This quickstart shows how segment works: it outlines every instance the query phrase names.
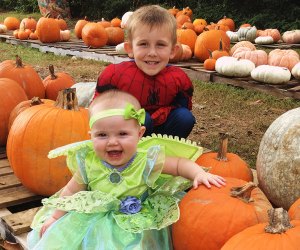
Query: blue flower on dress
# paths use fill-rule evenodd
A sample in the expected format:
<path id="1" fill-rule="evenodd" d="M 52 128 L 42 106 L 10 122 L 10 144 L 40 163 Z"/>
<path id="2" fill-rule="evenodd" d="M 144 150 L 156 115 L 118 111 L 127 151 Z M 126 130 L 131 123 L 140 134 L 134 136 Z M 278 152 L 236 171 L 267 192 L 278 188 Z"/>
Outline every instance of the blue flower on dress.
<path id="1" fill-rule="evenodd" d="M 132 196 L 128 196 L 122 200 L 121 201 L 120 208 L 120 212 L 124 213 L 125 214 L 133 214 L 138 213 L 141 209 L 142 208 L 141 204 L 141 200 L 136 197 Z"/>

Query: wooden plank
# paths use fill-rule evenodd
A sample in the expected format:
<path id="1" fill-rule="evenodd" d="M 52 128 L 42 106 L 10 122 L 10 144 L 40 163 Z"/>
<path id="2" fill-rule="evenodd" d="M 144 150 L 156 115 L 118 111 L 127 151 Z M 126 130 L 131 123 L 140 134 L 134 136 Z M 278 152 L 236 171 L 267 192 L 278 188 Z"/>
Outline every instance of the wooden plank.
<path id="1" fill-rule="evenodd" d="M 9 162 L 7 158 L 3 159 L 1 159 L 0 162 L 0 172 L 2 168 L 10 166 Z"/>
<path id="2" fill-rule="evenodd" d="M 9 166 L 4 166 L 0 168 L 0 176 L 4 176 L 13 174 L 13 171 L 11 167 Z"/>
<path id="3" fill-rule="evenodd" d="M 35 215 L 40 208 L 41 207 L 36 207 L 27 210 L 15 213 L 10 214 L 2 217 L 8 227 L 8 228 L 13 235 L 19 235 L 30 231 L 30 226 Z"/>
<path id="4" fill-rule="evenodd" d="M 18 178 L 13 174 L 8 175 L 0 176 L 0 190 L 6 189 L 12 187 L 16 187 L 22 185 Z"/>
<path id="5" fill-rule="evenodd" d="M 23 186 L 16 186 L 18 187 L 13 187 L 1 190 L 0 191 L 0 208 L 11 207 L 9 206 L 17 205 L 31 201 L 39 200 L 43 198 L 42 197 L 33 193 L 27 189 Z"/>
<path id="6" fill-rule="evenodd" d="M 212 81 L 212 75 L 214 74 L 207 72 L 201 72 L 186 68 L 182 68 L 185 73 L 191 78 L 189 79 L 196 80 L 204 81 L 208 82 Z"/>

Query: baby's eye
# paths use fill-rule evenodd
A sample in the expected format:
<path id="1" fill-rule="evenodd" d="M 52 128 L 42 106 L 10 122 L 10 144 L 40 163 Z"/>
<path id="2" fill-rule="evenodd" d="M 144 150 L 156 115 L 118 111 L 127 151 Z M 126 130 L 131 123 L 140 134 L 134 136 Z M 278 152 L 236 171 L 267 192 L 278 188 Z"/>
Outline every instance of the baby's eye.
<path id="1" fill-rule="evenodd" d="M 121 136 L 125 136 L 129 134 L 126 132 L 120 132 L 119 135 Z"/>

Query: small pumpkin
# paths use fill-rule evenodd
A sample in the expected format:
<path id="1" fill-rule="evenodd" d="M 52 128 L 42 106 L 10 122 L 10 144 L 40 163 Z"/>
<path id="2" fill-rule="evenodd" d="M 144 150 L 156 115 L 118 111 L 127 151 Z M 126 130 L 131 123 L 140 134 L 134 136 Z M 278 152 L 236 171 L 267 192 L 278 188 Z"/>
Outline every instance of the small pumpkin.
<path id="1" fill-rule="evenodd" d="M 121 28 L 126 28 L 126 24 L 129 18 L 133 13 L 133 11 L 128 11 L 124 13 L 121 19 Z"/>
<path id="2" fill-rule="evenodd" d="M 274 42 L 275 43 L 276 43 L 281 39 L 281 35 L 278 29 L 267 29 L 263 30 L 258 30 L 257 32 L 257 36 L 271 36 L 273 38 Z"/>
<path id="3" fill-rule="evenodd" d="M 19 28 L 20 26 L 20 20 L 17 18 L 15 17 L 9 16 L 5 18 L 3 22 L 3 23 L 7 28 L 9 30 L 15 30 Z"/>
<path id="4" fill-rule="evenodd" d="M 256 26 L 253 26 L 249 27 L 240 27 L 237 32 L 239 41 L 247 41 L 254 42 L 254 41 L 257 36 L 257 30 Z"/>
<path id="5" fill-rule="evenodd" d="M 297 30 L 285 31 L 282 35 L 282 39 L 285 43 L 292 44 L 296 44 L 300 43 L 300 31 L 299 29 Z"/>
<path id="6" fill-rule="evenodd" d="M 120 18 L 116 17 L 114 18 L 109 22 L 111 22 L 111 26 L 116 27 L 121 27 L 121 22 L 122 20 Z"/>
<path id="7" fill-rule="evenodd" d="M 69 41 L 71 37 L 71 31 L 66 29 L 67 30 L 60 30 L 60 41 Z"/>
<path id="8" fill-rule="evenodd" d="M 81 39 L 82 37 L 82 33 L 81 35 L 83 27 L 89 22 L 86 16 L 84 17 L 86 18 L 78 20 L 75 25 L 74 30 L 75 34 L 78 39 Z"/>
<path id="9" fill-rule="evenodd" d="M 63 19 L 61 15 L 58 15 L 56 19 L 57 23 L 59 24 L 60 30 L 64 30 L 62 31 L 67 30 L 68 30 L 68 26 L 67 22 Z"/>
<path id="10" fill-rule="evenodd" d="M 226 34 L 229 36 L 230 40 L 232 43 L 240 41 L 238 40 L 238 36 L 237 32 L 230 31 L 226 31 Z"/>
<path id="11" fill-rule="evenodd" d="M 2 24 L 0 24 L 0 35 L 2 33 L 6 33 L 7 32 L 7 28 L 6 25 Z"/>
<path id="12" fill-rule="evenodd" d="M 209 58 L 205 60 L 203 65 L 204 69 L 212 71 L 216 70 L 215 69 L 216 59 L 212 58 L 212 53 L 209 49 L 210 56 Z"/>
<path id="13" fill-rule="evenodd" d="M 274 40 L 272 36 L 260 36 L 255 38 L 254 43 L 262 45 L 267 44 L 273 44 L 274 42 Z"/>
<path id="14" fill-rule="evenodd" d="M 291 74 L 292 72 L 293 77 L 295 77 L 295 78 L 300 80 L 300 62 L 298 62 L 292 69 Z"/>
<path id="15" fill-rule="evenodd" d="M 269 223 L 260 223 L 256 225 L 249 227 L 235 235 L 225 243 L 221 250 L 241 250 L 239 249 L 248 250 L 258 249 L 271 250 L 285 250 L 289 249 L 294 250 L 299 249 L 300 237 L 300 220 L 289 220 L 287 212 L 281 208 L 272 208 L 269 212 Z"/>
<path id="16" fill-rule="evenodd" d="M 225 50 L 223 50 L 223 46 L 222 39 L 221 37 L 220 42 L 219 49 L 217 50 L 212 51 L 212 58 L 214 58 L 216 60 L 221 57 L 225 56 L 229 56 L 229 52 Z"/>
<path id="17" fill-rule="evenodd" d="M 127 55 L 127 51 L 125 49 L 125 45 L 124 47 L 125 42 L 123 42 L 121 43 L 117 45 L 116 45 L 115 49 L 117 53 L 124 55 Z"/>
<path id="18" fill-rule="evenodd" d="M 290 80 L 291 76 L 290 72 L 287 68 L 278 66 L 264 65 L 260 65 L 251 71 L 251 76 L 254 80 L 265 83 L 272 84 L 282 84 L 286 83 Z"/>
<path id="19" fill-rule="evenodd" d="M 255 64 L 251 61 L 246 59 L 241 59 L 229 56 L 224 56 L 218 59 L 217 59 L 215 67 L 216 71 L 221 74 L 226 76 L 237 77 L 243 77 L 250 76 L 251 71 L 255 68 Z"/>

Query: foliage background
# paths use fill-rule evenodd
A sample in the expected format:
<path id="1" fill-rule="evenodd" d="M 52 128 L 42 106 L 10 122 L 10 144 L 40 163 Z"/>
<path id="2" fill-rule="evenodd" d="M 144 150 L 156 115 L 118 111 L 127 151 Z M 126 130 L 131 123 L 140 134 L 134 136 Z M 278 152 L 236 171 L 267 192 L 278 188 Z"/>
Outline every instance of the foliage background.
<path id="1" fill-rule="evenodd" d="M 194 12 L 193 18 L 203 18 L 210 22 L 216 22 L 225 15 L 235 20 L 237 25 L 244 23 L 249 23 L 256 26 L 258 29 L 277 28 L 282 32 L 287 30 L 300 29 L 300 5 L 298 0 L 199 0 L 165 1 L 145 0 L 132 0 L 134 1 L 122 0 L 69 0 L 69 4 L 71 9 L 72 18 L 81 18 L 87 15 L 90 20 L 100 20 L 102 17 L 109 20 L 115 17 L 121 18 L 125 11 L 134 10 L 140 6 L 148 4 L 158 4 L 168 8 L 175 6 L 180 9 L 189 6 Z M 38 0 L 0 0 L 0 8 L 6 10 L 12 10 L 28 12 L 34 12 L 38 11 Z"/>

